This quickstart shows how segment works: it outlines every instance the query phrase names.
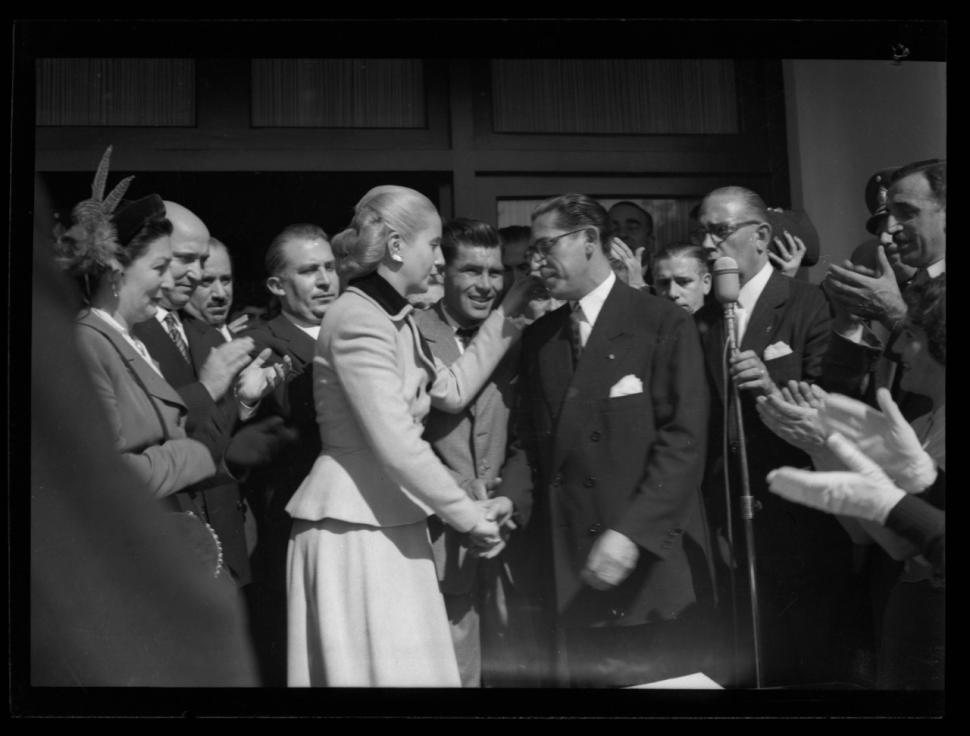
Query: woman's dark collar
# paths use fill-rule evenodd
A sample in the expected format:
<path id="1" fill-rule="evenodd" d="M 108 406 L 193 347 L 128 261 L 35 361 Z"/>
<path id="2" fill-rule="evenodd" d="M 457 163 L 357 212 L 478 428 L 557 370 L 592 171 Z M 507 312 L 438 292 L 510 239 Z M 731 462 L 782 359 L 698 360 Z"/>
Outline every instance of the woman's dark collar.
<path id="1" fill-rule="evenodd" d="M 390 316 L 398 316 L 405 308 L 410 306 L 409 302 L 394 287 L 375 271 L 361 277 L 351 280 L 349 284 L 362 292 L 379 304 Z"/>

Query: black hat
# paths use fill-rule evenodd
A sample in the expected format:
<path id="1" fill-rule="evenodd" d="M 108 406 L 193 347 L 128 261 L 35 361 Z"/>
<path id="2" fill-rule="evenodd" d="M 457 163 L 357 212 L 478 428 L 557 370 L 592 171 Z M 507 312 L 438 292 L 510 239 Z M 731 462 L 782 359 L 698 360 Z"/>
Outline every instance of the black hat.
<path id="1" fill-rule="evenodd" d="M 805 267 L 812 266 L 818 262 L 820 251 L 819 236 L 807 213 L 803 211 L 793 210 L 774 210 L 768 209 L 767 214 L 774 236 L 783 238 L 783 232 L 787 230 L 791 235 L 800 238 L 804 243 L 806 251 L 800 264 Z"/>
<path id="2" fill-rule="evenodd" d="M 870 215 L 866 223 L 866 230 L 872 234 L 876 234 L 880 219 L 888 213 L 886 202 L 888 190 L 894 173 L 898 167 L 893 167 L 876 172 L 871 176 L 866 185 L 865 192 L 865 199 Z"/>
<path id="3" fill-rule="evenodd" d="M 122 200 L 112 215 L 112 221 L 116 229 L 118 242 L 122 247 L 126 247 L 146 222 L 152 219 L 165 216 L 165 209 L 163 201 L 159 195 L 151 194 L 137 200 Z"/>

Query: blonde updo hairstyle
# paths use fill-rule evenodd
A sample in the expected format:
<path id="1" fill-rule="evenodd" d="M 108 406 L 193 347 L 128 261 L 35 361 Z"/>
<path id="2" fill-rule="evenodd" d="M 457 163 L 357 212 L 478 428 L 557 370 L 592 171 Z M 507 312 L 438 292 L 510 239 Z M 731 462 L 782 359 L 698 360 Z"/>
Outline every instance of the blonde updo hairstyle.
<path id="1" fill-rule="evenodd" d="M 388 240 L 393 231 L 407 240 L 427 227 L 429 218 L 437 213 L 435 206 L 426 196 L 415 190 L 398 185 L 382 185 L 369 190 L 355 206 L 354 215 L 349 227 L 336 235 L 331 242 L 339 267 L 341 281 L 345 283 L 373 272 L 387 255 Z"/>

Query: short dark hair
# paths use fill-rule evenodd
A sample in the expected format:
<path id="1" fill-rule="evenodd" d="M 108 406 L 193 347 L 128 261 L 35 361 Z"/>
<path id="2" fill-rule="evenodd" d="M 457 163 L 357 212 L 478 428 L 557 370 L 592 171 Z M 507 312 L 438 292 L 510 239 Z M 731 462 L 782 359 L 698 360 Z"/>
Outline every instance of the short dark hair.
<path id="1" fill-rule="evenodd" d="M 556 213 L 556 222 L 558 226 L 569 229 L 575 229 L 587 226 L 596 228 L 601 241 L 601 248 L 605 255 L 609 255 L 610 251 L 612 235 L 609 216 L 605 208 L 598 202 L 587 195 L 576 193 L 570 193 L 547 199 L 540 203 L 532 213 L 532 220 L 550 212 Z"/>
<path id="2" fill-rule="evenodd" d="M 931 356 L 945 367 L 946 362 L 946 273 L 905 290 L 904 297 L 908 307 L 907 321 L 923 330 L 927 337 L 927 348 Z"/>
<path id="3" fill-rule="evenodd" d="M 656 264 L 661 260 L 678 257 L 692 258 L 700 263 L 700 272 L 702 275 L 710 270 L 707 251 L 701 246 L 694 245 L 688 242 L 675 242 L 667 245 L 660 249 L 654 256 L 651 263 L 653 270 L 656 271 Z"/>
<path id="4" fill-rule="evenodd" d="M 300 223 L 287 226 L 274 238 L 265 255 L 265 266 L 268 276 L 277 276 L 285 266 L 285 257 L 283 251 L 284 246 L 290 241 L 296 239 L 320 239 L 329 243 L 329 237 L 323 229 L 315 224 Z"/>
<path id="5" fill-rule="evenodd" d="M 448 221 L 442 226 L 441 249 L 446 265 L 452 263 L 456 257 L 459 245 L 476 246 L 488 248 L 499 248 L 502 242 L 498 231 L 491 225 L 482 221 L 459 217 Z"/>
<path id="6" fill-rule="evenodd" d="M 504 246 L 510 243 L 525 239 L 524 240 L 529 241 L 531 234 L 531 230 L 528 226 L 518 225 L 513 225 L 497 229 L 503 245 Z"/>
<path id="7" fill-rule="evenodd" d="M 937 202 L 944 208 L 946 207 L 946 159 L 929 159 L 908 164 L 895 171 L 891 177 L 890 185 L 908 176 L 918 173 L 923 173 Z"/>
<path id="8" fill-rule="evenodd" d="M 609 213 L 615 208 L 622 205 L 630 206 L 638 210 L 644 216 L 651 235 L 654 229 L 654 223 L 652 215 L 644 208 L 634 202 L 627 200 L 623 200 L 613 204 L 609 209 Z"/>

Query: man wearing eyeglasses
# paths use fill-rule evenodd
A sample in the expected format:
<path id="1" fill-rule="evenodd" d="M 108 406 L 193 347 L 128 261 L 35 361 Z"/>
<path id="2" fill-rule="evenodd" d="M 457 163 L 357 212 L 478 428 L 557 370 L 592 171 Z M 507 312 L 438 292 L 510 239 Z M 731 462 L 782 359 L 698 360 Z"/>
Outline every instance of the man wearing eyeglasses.
<path id="1" fill-rule="evenodd" d="M 549 587 L 546 608 L 557 636 L 557 685 L 604 687 L 635 685 L 704 670 L 701 613 L 711 591 L 708 545 L 699 490 L 704 456 L 708 400 L 700 342 L 690 315 L 670 302 L 619 282 L 609 263 L 611 232 L 607 210 L 586 195 L 567 194 L 544 201 L 533 213 L 532 238 L 541 277 L 552 298 L 566 302 L 525 330 L 519 383 L 521 414 L 518 433 L 536 477 L 534 513 L 524 536 L 532 541 Z"/>
<path id="2" fill-rule="evenodd" d="M 786 277 L 772 267 L 768 254 L 773 235 L 764 202 L 754 191 L 739 187 L 725 187 L 709 193 L 701 203 L 698 219 L 703 235 L 702 244 L 712 259 L 728 256 L 737 261 L 741 288 L 736 309 L 738 349 L 726 358 L 723 307 L 715 302 L 697 312 L 713 399 L 705 493 L 726 566 L 732 557 L 739 562 L 736 571 L 739 636 L 743 645 L 750 634 L 749 605 L 740 504 L 740 447 L 733 408 L 725 432 L 724 409 L 730 386 L 725 384 L 725 359 L 728 378 L 738 387 L 744 424 L 751 491 L 758 505 L 754 518 L 761 638 L 762 685 L 769 686 L 807 685 L 833 681 L 840 676 L 838 664 L 837 599 L 850 564 L 848 539 L 832 518 L 769 496 L 765 479 L 770 470 L 781 465 L 806 466 L 810 460 L 799 450 L 779 439 L 761 421 L 756 410 L 756 397 L 779 391 L 790 380 L 817 381 L 829 338 L 831 319 L 828 303 L 819 287 Z M 751 660 L 742 654 L 738 669 L 739 685 L 751 684 Z M 730 470 L 730 508 L 725 499 L 725 463 Z M 734 551 L 727 550 L 728 518 L 732 519 Z M 727 566 L 722 581 L 729 579 Z"/>

